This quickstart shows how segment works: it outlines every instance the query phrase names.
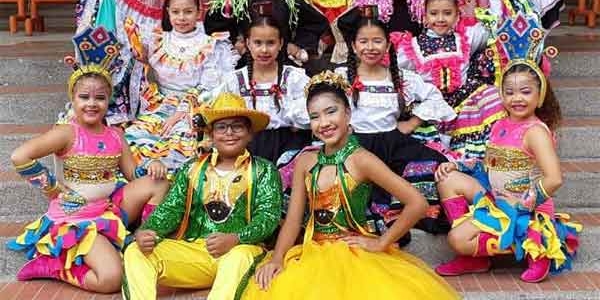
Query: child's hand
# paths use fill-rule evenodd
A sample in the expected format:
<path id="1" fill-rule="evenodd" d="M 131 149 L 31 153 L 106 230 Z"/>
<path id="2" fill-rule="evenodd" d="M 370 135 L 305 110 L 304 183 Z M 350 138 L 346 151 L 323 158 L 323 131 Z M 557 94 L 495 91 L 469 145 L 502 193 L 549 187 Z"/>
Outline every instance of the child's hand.
<path id="1" fill-rule="evenodd" d="M 283 269 L 283 265 L 280 261 L 272 260 L 262 266 L 256 271 L 255 278 L 256 281 L 262 290 L 266 290 L 270 285 L 272 281 Z"/>
<path id="2" fill-rule="evenodd" d="M 377 238 L 368 237 L 364 236 L 348 236 L 341 239 L 343 241 L 347 243 L 351 247 L 359 247 L 369 252 L 383 252 L 387 248 L 381 244 L 380 240 Z"/>
<path id="3" fill-rule="evenodd" d="M 158 240 L 158 236 L 155 231 L 149 230 L 139 230 L 135 232 L 135 237 L 136 243 L 137 243 L 140 250 L 144 253 L 151 253 L 156 245 L 156 244 Z"/>
<path id="4" fill-rule="evenodd" d="M 445 162 L 441 164 L 440 164 L 435 172 L 434 177 L 436 182 L 438 182 L 442 181 L 446 179 L 450 173 L 457 170 L 457 166 L 456 163 L 452 162 Z"/>
<path id="5" fill-rule="evenodd" d="M 235 234 L 218 233 L 214 233 L 209 235 L 206 239 L 206 247 L 210 255 L 214 258 L 218 258 L 227 253 L 234 247 L 239 244 L 239 237 Z"/>
<path id="6" fill-rule="evenodd" d="M 147 172 L 150 177 L 155 180 L 165 179 L 167 174 L 168 169 L 167 168 L 163 163 L 157 160 L 153 160 L 149 165 L 147 169 Z"/>
<path id="7" fill-rule="evenodd" d="M 180 111 L 178 111 L 167 119 L 163 125 L 161 133 L 161 136 L 164 137 L 168 135 L 175 124 L 186 116 L 186 112 Z"/>
<path id="8" fill-rule="evenodd" d="M 402 122 L 398 122 L 397 127 L 398 130 L 404 134 L 408 134 L 407 135 L 412 133 L 416 127 L 409 121 L 400 121 Z"/>

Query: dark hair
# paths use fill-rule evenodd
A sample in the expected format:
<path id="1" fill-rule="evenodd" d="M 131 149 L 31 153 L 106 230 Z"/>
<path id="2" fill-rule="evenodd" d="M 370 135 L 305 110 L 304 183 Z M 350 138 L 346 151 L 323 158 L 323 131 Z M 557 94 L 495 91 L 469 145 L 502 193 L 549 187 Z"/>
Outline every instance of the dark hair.
<path id="1" fill-rule="evenodd" d="M 285 57 L 286 42 L 282 34 L 281 27 L 277 20 L 268 16 L 259 16 L 254 18 L 248 27 L 245 33 L 245 38 L 249 39 L 251 30 L 252 28 L 265 26 L 277 29 L 279 34 L 279 38 L 283 40 L 282 49 L 278 54 L 277 59 L 278 68 L 277 71 L 277 79 L 276 83 L 272 88 L 274 93 L 273 98 L 274 104 L 278 111 L 281 109 L 280 101 L 283 101 L 280 90 Z M 253 108 L 256 109 L 256 96 L 254 90 L 255 90 L 253 78 L 253 58 L 248 48 L 243 58 L 245 60 L 248 72 L 248 78 L 250 81 L 250 86 Z"/>
<path id="2" fill-rule="evenodd" d="M 561 109 L 549 82 L 547 80 L 546 93 L 542 106 L 535 109 L 535 115 L 548 126 L 553 132 L 558 128 L 562 118 L 561 113 Z M 538 89 L 540 89 L 542 80 L 546 80 L 546 78 L 540 78 L 536 72 L 532 68 L 532 67 L 526 64 L 517 64 L 510 67 L 503 75 L 502 82 L 511 74 L 520 73 L 527 73 L 534 77 L 538 85 Z"/>
<path id="3" fill-rule="evenodd" d="M 352 44 L 356 39 L 360 29 L 367 26 L 375 26 L 380 28 L 384 33 L 387 42 L 390 43 L 389 34 L 389 29 L 384 23 L 377 19 L 365 18 L 361 18 L 356 27 L 356 30 L 351 31 L 350 38 L 347 42 L 348 49 L 347 72 L 347 79 L 352 86 L 357 76 L 358 60 L 356 54 L 352 50 Z M 402 88 L 403 86 L 402 79 L 400 75 L 400 71 L 397 64 L 396 52 L 394 46 L 390 44 L 388 52 L 390 63 L 389 67 L 394 88 L 398 95 L 397 102 L 398 100 L 398 107 L 401 112 L 404 110 L 404 100 Z M 359 95 L 359 91 L 353 87 L 351 88 L 352 93 L 351 95 L 354 106 L 357 106 Z"/>
<path id="4" fill-rule="evenodd" d="M 311 86 L 307 96 L 307 103 L 306 101 L 307 106 L 311 102 L 313 98 L 319 95 L 326 93 L 331 93 L 343 103 L 346 108 L 349 108 L 349 101 L 344 90 L 337 86 L 323 82 Z"/>
<path id="5" fill-rule="evenodd" d="M 164 2 L 162 8 L 162 15 L 161 26 L 163 31 L 172 31 L 173 27 L 169 18 L 168 8 L 170 4 L 171 0 L 164 0 Z M 197 10 L 199 11 L 200 9 L 200 0 L 193 0 Z"/>
<path id="6" fill-rule="evenodd" d="M 109 90 L 109 93 L 112 93 L 112 89 L 113 89 L 112 85 L 103 75 L 96 73 L 86 73 L 82 75 L 81 75 L 73 85 L 73 90 L 69 92 L 73 93 L 77 87 L 83 80 L 88 79 L 96 79 L 102 81 L 106 86 Z"/>
<path id="7" fill-rule="evenodd" d="M 440 1 L 438 0 L 425 0 L 424 6 L 425 4 L 425 8 L 426 10 L 430 2 L 436 1 Z M 457 8 L 458 10 L 458 0 L 448 0 L 446 1 L 451 1 Z"/>

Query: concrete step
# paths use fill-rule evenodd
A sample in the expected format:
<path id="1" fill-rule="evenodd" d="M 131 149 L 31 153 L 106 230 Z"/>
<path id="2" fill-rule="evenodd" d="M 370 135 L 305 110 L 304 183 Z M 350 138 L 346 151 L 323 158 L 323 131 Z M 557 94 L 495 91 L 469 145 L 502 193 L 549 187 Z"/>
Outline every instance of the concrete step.
<path id="1" fill-rule="evenodd" d="M 551 85 L 557 99 L 558 99 L 562 115 L 565 117 L 587 117 L 600 116 L 600 92 L 600 77 L 563 77 L 553 76 L 551 79 Z"/>
<path id="2" fill-rule="evenodd" d="M 0 104 L 5 108 L 0 111 L 0 123 L 19 124 L 29 124 L 38 123 L 51 124 L 56 122 L 58 114 L 65 110 L 65 104 L 69 101 L 66 90 L 66 84 L 57 84 L 55 85 L 23 86 L 18 86 L 14 85 L 10 86 L 0 87 Z"/>
<path id="3" fill-rule="evenodd" d="M 558 131 L 558 154 L 563 159 L 588 158 L 600 158 L 600 118 L 593 117 L 595 118 L 565 118 L 562 123 Z"/>
<path id="4" fill-rule="evenodd" d="M 30 58 L 0 58 L 0 69 L 3 73 L 0 82 L 0 86 L 29 85 L 41 85 L 62 84 L 66 85 L 68 78 L 73 71 L 64 64 L 62 58 L 68 52 L 64 52 L 58 57 L 40 59 L 40 57 Z M 48 56 L 46 52 L 39 55 Z"/>
<path id="5" fill-rule="evenodd" d="M 515 263 L 510 256 L 494 258 L 494 268 L 492 272 L 478 275 L 465 275 L 457 277 L 447 277 L 448 282 L 452 285 L 468 299 L 540 299 L 533 296 L 545 295 L 550 299 L 561 299 L 559 292 L 565 292 L 574 293 L 577 297 L 568 299 L 595 299 L 588 296 L 600 290 L 600 259 L 595 250 L 600 237 L 600 209 L 586 211 L 574 209 L 570 211 L 575 219 L 584 224 L 584 231 L 580 237 L 581 243 L 577 258 L 574 262 L 572 271 L 552 277 L 539 284 L 528 284 L 519 282 L 518 278 L 524 264 Z M 44 290 L 48 289 L 47 293 L 59 293 L 52 287 L 57 285 L 63 289 L 71 290 L 61 283 L 46 281 L 35 281 L 27 283 L 20 283 L 14 282 L 14 276 L 18 270 L 26 261 L 22 253 L 13 252 L 8 250 L 4 247 L 0 247 L 0 274 L 4 274 L 0 279 L 0 291 L 4 292 L 7 287 L 2 285 L 2 281 L 16 291 L 14 299 L 28 299 L 23 294 L 25 290 L 36 289 Z M 452 253 L 447 245 L 445 236 L 433 236 L 413 229 L 413 241 L 404 250 L 420 258 L 433 267 L 453 257 Z M 4 243 L 20 233 L 25 223 L 0 223 L 0 243 Z M 177 300 L 183 291 L 179 291 L 162 288 L 160 294 L 162 296 L 169 295 Z M 185 293 L 195 293 L 193 297 L 202 297 L 206 296 L 207 291 L 189 291 Z M 116 293 L 111 299 L 122 299 Z M 18 290 L 15 286 L 26 285 Z"/>

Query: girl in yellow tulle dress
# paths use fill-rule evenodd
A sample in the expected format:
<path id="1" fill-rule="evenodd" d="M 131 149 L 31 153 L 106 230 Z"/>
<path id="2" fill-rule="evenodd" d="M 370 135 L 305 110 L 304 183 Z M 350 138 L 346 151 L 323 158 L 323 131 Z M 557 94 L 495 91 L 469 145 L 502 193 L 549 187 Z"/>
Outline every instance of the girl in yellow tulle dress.
<path id="1" fill-rule="evenodd" d="M 427 206 L 425 199 L 407 182 L 395 174 L 374 155 L 361 147 L 349 128 L 350 112 L 345 92 L 347 85 L 343 78 L 331 72 L 326 72 L 313 77 L 307 89 L 308 99 L 307 103 L 313 134 L 325 143 L 318 152 L 308 151 L 298 157 L 294 170 L 292 194 L 287 217 L 278 238 L 274 252 L 267 254 L 254 274 L 253 267 L 238 288 L 236 299 L 409 299 L 460 299 L 459 294 L 421 260 L 392 246 L 397 239 L 408 231 L 425 213 Z M 370 235 L 365 228 L 367 203 L 372 183 L 381 187 L 405 203 L 405 209 L 391 228 L 381 236 Z M 302 245 L 293 246 L 302 224 L 305 208 L 310 210 Z"/>

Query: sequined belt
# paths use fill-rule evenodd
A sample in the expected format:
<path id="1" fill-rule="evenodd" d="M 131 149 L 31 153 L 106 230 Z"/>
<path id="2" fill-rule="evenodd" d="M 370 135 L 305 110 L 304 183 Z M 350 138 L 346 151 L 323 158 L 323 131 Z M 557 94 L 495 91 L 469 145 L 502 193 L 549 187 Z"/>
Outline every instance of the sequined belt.
<path id="1" fill-rule="evenodd" d="M 111 182 L 116 180 L 116 170 L 75 170 L 68 168 L 64 168 L 64 172 L 63 170 L 65 180 L 73 182 L 86 183 L 98 183 Z"/>

